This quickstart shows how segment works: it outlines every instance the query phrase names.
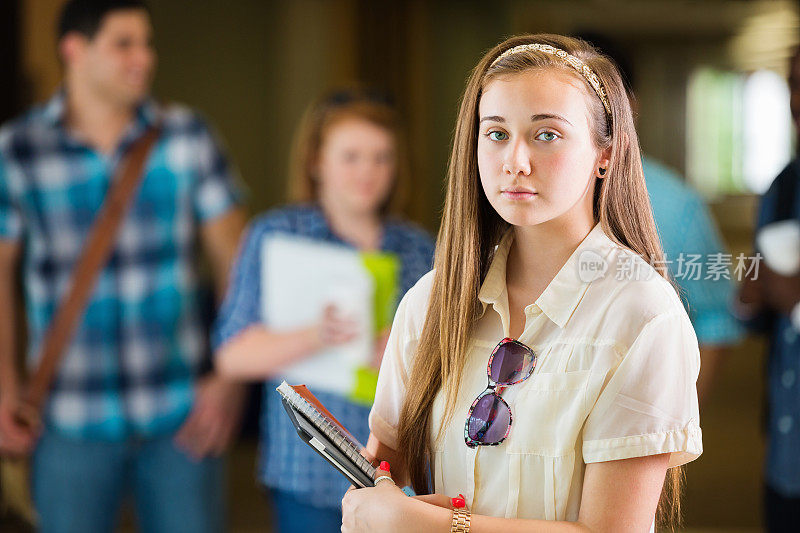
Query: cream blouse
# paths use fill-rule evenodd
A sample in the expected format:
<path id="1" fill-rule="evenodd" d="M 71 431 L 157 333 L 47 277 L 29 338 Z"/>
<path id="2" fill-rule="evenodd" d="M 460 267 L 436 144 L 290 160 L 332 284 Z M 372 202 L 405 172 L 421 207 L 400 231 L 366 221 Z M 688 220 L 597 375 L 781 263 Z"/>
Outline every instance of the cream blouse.
<path id="1" fill-rule="evenodd" d="M 576 521 L 579 514 L 585 464 L 671 452 L 670 467 L 690 462 L 702 453 L 696 385 L 700 362 L 697 340 L 685 310 L 673 287 L 636 254 L 610 240 L 598 224 L 577 248 L 535 303 L 525 307 L 525 328 L 519 340 L 532 348 L 538 357 L 533 375 L 501 393 L 511 408 L 513 420 L 508 438 L 500 445 L 468 448 L 464 441 L 464 427 L 470 405 L 487 386 L 487 364 L 492 348 L 509 333 L 508 295 L 505 282 L 506 262 L 514 232 L 509 232 L 501 240 L 479 294 L 484 311 L 477 324 L 468 354 L 454 415 L 439 442 L 432 442 L 434 492 L 452 496 L 463 493 L 473 513 L 500 517 Z M 369 420 L 372 434 L 385 445 L 397 450 L 397 429 L 411 363 L 424 322 L 433 276 L 429 272 L 404 296 L 396 315 L 380 372 L 376 396 Z M 445 394 L 440 391 L 432 408 L 432 439 L 439 433 L 443 419 Z M 608 267 L 603 276 L 595 274 L 602 263 Z"/>

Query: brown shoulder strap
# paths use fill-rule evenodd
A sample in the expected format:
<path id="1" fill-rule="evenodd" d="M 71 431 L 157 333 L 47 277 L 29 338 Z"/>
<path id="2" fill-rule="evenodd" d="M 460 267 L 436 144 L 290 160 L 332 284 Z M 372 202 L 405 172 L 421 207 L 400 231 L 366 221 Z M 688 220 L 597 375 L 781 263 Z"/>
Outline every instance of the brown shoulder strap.
<path id="1" fill-rule="evenodd" d="M 73 270 L 70 287 L 50 323 L 41 346 L 38 366 L 32 373 L 20 417 L 33 425 L 38 425 L 38 418 L 66 348 L 82 315 L 99 273 L 108 261 L 120 227 L 135 198 L 147 158 L 161 131 L 156 127 L 151 127 L 131 147 L 119 164 L 101 209 L 94 222 L 87 237 L 82 254 Z"/>

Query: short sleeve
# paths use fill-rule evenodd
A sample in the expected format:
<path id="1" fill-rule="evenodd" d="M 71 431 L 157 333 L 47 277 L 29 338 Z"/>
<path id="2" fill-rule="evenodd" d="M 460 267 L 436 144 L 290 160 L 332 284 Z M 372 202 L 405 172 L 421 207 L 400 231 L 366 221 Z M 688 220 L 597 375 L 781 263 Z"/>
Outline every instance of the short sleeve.
<path id="1" fill-rule="evenodd" d="M 200 122 L 198 126 L 198 136 L 196 145 L 198 166 L 198 180 L 195 191 L 194 200 L 194 207 L 196 218 L 202 222 L 206 222 L 224 213 L 242 203 L 244 195 L 240 182 L 218 137 L 205 123 Z"/>
<path id="2" fill-rule="evenodd" d="M 687 316 L 681 311 L 659 315 L 649 321 L 642 329 L 615 369 L 605 376 L 600 393 L 586 420 L 583 435 L 583 458 L 586 463 L 616 460 L 667 453 L 671 453 L 669 467 L 677 466 L 693 460 L 702 453 L 702 445 L 696 385 L 700 362 L 697 341 Z"/>
<path id="3" fill-rule="evenodd" d="M 2 156 L 0 156 L 0 239 L 15 241 L 20 239 L 22 235 L 22 217 L 17 204 L 12 195 L 9 182 L 10 178 L 7 172 Z"/>
<path id="4" fill-rule="evenodd" d="M 406 394 L 408 377 L 418 344 L 422 323 L 427 310 L 427 302 L 432 274 L 430 273 L 419 280 L 417 284 L 408 291 L 401 301 L 396 312 L 380 369 L 375 398 L 369 417 L 370 432 L 383 444 L 393 449 L 397 450 L 397 430 L 399 426 L 400 414 Z"/>

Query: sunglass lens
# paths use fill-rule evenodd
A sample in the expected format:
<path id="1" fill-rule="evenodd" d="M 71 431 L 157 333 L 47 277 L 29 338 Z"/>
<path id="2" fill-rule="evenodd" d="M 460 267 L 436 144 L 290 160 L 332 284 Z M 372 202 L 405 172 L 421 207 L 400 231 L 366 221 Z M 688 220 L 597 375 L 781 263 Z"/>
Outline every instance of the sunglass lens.
<path id="1" fill-rule="evenodd" d="M 498 347 L 493 356 L 490 369 L 490 377 L 495 383 L 508 385 L 519 381 L 523 379 L 532 371 L 534 363 L 534 358 L 531 350 L 519 343 L 515 342 L 505 342 Z"/>
<path id="2" fill-rule="evenodd" d="M 467 431 L 469 438 L 482 444 L 491 444 L 500 442 L 505 436 L 510 424 L 510 409 L 503 399 L 496 395 L 491 393 L 483 396 L 477 401 L 467 422 L 468 426 Z"/>

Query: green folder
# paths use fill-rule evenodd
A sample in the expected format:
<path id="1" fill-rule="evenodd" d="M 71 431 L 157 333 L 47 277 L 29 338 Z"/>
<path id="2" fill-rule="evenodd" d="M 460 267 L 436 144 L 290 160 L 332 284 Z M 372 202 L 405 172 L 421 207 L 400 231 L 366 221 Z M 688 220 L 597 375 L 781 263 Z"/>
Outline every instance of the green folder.
<path id="1" fill-rule="evenodd" d="M 361 257 L 363 265 L 370 273 L 374 281 L 373 312 L 374 332 L 376 336 L 391 327 L 398 300 L 400 265 L 399 260 L 395 254 L 380 252 L 362 252 Z M 374 401 L 378 375 L 378 371 L 367 364 L 356 369 L 354 388 L 350 396 L 350 400 L 356 403 L 371 406 Z"/>

